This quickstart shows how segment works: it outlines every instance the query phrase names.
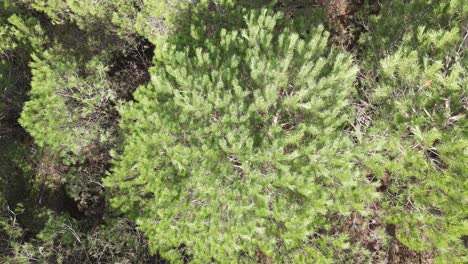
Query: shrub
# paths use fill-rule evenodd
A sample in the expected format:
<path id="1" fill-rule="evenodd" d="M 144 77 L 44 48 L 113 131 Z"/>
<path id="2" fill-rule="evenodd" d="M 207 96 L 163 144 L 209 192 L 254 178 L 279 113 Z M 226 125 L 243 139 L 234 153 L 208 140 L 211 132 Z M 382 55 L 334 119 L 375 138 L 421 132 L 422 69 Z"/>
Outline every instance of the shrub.
<path id="1" fill-rule="evenodd" d="M 69 155 L 71 160 L 76 160 L 80 155 L 84 155 L 88 148 L 95 142 L 101 142 L 106 140 L 106 134 L 111 131 L 104 131 L 103 127 L 108 121 L 104 106 L 114 99 L 114 95 L 107 82 L 106 77 L 107 69 L 103 63 L 101 57 L 95 56 L 81 65 L 73 55 L 68 55 L 66 50 L 61 50 L 60 47 L 56 47 L 34 56 L 31 65 L 33 77 L 31 85 L 30 100 L 24 106 L 20 121 L 21 125 L 32 135 L 37 145 L 42 148 L 47 148 L 53 152 L 61 152 L 62 156 Z"/>
<path id="2" fill-rule="evenodd" d="M 431 62 L 426 57 L 421 64 L 416 52 L 402 49 L 382 61 L 380 81 L 372 96 L 373 108 L 375 112 L 371 114 L 372 124 L 367 130 L 363 141 L 362 162 L 376 178 L 387 181 L 388 188 L 383 198 L 385 216 L 389 223 L 396 224 L 398 239 L 410 248 L 419 252 L 425 250 L 434 250 L 446 257 L 452 258 L 464 251 L 461 239 L 464 230 L 463 195 L 465 176 L 468 172 L 466 164 L 468 143 L 463 129 L 467 124 L 465 119 L 466 113 L 466 75 L 460 64 L 453 65 L 449 73 L 445 74 L 443 64 L 439 61 Z"/>
<path id="3" fill-rule="evenodd" d="M 374 33 L 364 35 L 362 39 L 363 58 L 362 99 L 366 101 L 369 124 L 356 131 L 360 141 L 361 162 L 371 175 L 382 182 L 383 197 L 380 201 L 382 208 L 380 213 L 385 223 L 395 225 L 397 239 L 410 249 L 419 252 L 432 252 L 440 262 L 459 263 L 466 262 L 466 251 L 461 237 L 466 234 L 466 214 L 463 210 L 465 202 L 463 196 L 467 172 L 466 166 L 468 143 L 466 136 L 467 93 L 466 56 L 463 52 L 463 18 L 467 12 L 466 5 L 459 1 L 414 1 L 393 1 L 383 4 L 380 15 L 370 17 L 369 29 Z"/>

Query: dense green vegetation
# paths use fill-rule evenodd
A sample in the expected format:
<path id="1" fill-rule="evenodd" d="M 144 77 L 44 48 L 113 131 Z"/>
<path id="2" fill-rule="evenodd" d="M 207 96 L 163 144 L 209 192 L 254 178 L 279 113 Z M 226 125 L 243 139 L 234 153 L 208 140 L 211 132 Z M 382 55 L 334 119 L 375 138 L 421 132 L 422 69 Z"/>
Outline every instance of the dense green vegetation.
<path id="1" fill-rule="evenodd" d="M 253 1 L 215 0 L 188 1 L 138 0 L 4 0 L 0 2 L 0 263 L 443 263 L 466 263 L 468 236 L 466 198 L 468 167 L 468 56 L 468 4 L 461 0 L 405 0 L 383 1 L 346 0 L 312 1 L 299 0 Z"/>

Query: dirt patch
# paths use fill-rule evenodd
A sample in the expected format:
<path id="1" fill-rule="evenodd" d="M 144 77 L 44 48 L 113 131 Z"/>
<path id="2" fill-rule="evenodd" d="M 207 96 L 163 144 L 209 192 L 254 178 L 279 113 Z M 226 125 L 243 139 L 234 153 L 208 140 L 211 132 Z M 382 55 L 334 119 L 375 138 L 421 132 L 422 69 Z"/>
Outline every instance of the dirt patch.
<path id="1" fill-rule="evenodd" d="M 385 263 L 397 264 L 398 263 L 409 263 L 430 264 L 435 263 L 434 258 L 434 252 L 421 252 L 421 253 L 411 250 L 400 242 L 396 237 L 396 226 L 391 224 L 386 226 L 387 234 L 391 236 L 391 239 L 389 247 L 387 256 L 385 259 Z"/>
<path id="2" fill-rule="evenodd" d="M 351 51 L 357 46 L 357 42 L 362 29 L 356 26 L 355 19 L 356 14 L 363 5 L 365 1 L 361 0 L 328 0 L 326 4 L 327 6 L 327 14 L 329 26 L 329 30 L 331 31 L 331 40 L 337 45 L 344 47 L 346 50 Z"/>
<path id="3" fill-rule="evenodd" d="M 125 54 L 116 55 L 111 65 L 112 65 L 108 73 L 109 79 L 113 88 L 117 93 L 118 97 L 124 100 L 131 100 L 132 94 L 138 86 L 147 83 L 150 79 L 149 69 L 152 65 L 152 59 L 155 46 L 146 39 L 141 39 Z"/>
<path id="4" fill-rule="evenodd" d="M 355 49 L 360 35 L 360 33 L 365 29 L 357 24 L 356 20 L 356 16 L 364 4 L 364 0 L 281 0 L 275 6 L 275 10 L 283 12 L 287 18 L 295 18 L 299 16 L 307 16 L 307 12 L 313 9 L 322 9 L 325 11 L 326 19 L 325 23 L 327 30 L 331 33 L 330 38 L 331 43 L 342 47 L 349 52 Z"/>

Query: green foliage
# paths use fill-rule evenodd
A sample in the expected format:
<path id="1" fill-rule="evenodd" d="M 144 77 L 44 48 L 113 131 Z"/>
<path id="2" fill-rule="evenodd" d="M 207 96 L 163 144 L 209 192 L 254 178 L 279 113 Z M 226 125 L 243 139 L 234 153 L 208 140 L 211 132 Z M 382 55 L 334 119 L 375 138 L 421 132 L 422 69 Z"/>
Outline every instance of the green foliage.
<path id="1" fill-rule="evenodd" d="M 6 118 L 8 112 L 17 111 L 21 107 L 19 102 L 24 101 L 24 92 L 27 88 L 27 83 L 29 79 L 27 64 L 32 46 L 37 44 L 38 36 L 37 32 L 42 30 L 38 27 L 37 20 L 29 15 L 27 11 L 22 9 L 8 1 L 3 1 L 0 4 L 0 94 L 0 138 L 5 134 L 4 128 L 9 126 L 4 124 L 1 119 Z M 29 35 L 31 42 L 26 38 L 25 35 Z"/>
<path id="2" fill-rule="evenodd" d="M 362 82 L 367 89 L 363 91 L 368 104 L 370 125 L 357 131 L 362 150 L 361 161 L 373 177 L 388 182 L 381 201 L 383 208 L 382 215 L 388 223 L 396 225 L 398 239 L 412 250 L 436 252 L 438 260 L 444 263 L 466 263 L 466 250 L 460 237 L 467 234 L 464 190 L 466 186 L 468 141 L 466 133 L 467 95 L 466 55 L 462 51 L 464 43 L 460 21 L 465 17 L 468 5 L 459 1 L 409 1 L 393 1 L 382 5 L 381 15 L 372 17 L 369 27 L 374 34 L 365 34 L 362 38 L 364 53 L 363 67 L 366 71 Z M 384 17 L 389 12 L 396 15 L 398 19 Z M 374 65 L 374 58 L 381 58 L 380 65 Z"/>
<path id="3" fill-rule="evenodd" d="M 8 256 L 2 259 L 2 263 L 64 263 L 147 263 L 149 262 L 154 263 L 155 259 L 148 254 L 148 250 L 142 242 L 141 234 L 136 231 L 133 226 L 123 219 L 113 216 L 113 219 L 108 222 L 103 223 L 99 226 L 90 230 L 71 217 L 64 215 L 60 215 L 47 211 L 48 219 L 44 227 L 37 237 L 25 243 L 11 242 L 11 249 L 12 253 Z M 10 233 L 15 234 L 23 230 L 13 230 L 13 226 L 9 226 Z"/>
<path id="4" fill-rule="evenodd" d="M 64 156 L 68 151 L 75 157 L 81 156 L 92 143 L 106 141 L 106 132 L 102 128 L 106 123 L 104 107 L 116 97 L 110 88 L 106 79 L 106 67 L 102 61 L 102 57 L 94 57 L 80 65 L 77 59 L 66 50 L 56 47 L 34 56 L 31 65 L 33 77 L 31 84 L 30 100 L 25 103 L 20 121 L 22 125 L 34 138 L 36 144 L 43 148 L 48 148 L 53 152 L 61 152 Z"/>
<path id="5" fill-rule="evenodd" d="M 148 247 L 173 262 L 322 263 L 410 262 L 436 259 L 440 263 L 466 263 L 466 182 L 468 153 L 467 126 L 467 32 L 468 2 L 460 0 L 328 1 L 281 0 L 277 1 L 191 0 L 2 0 L 0 4 L 0 263 L 156 263 L 159 255 L 150 256 Z M 360 37 L 354 48 L 355 58 L 330 45 L 333 41 L 321 25 L 327 17 L 336 38 L 343 37 L 333 24 L 338 22 L 344 31 Z M 109 194 L 112 206 L 134 221 L 130 222 L 106 206 Z M 146 57 L 155 44 L 153 68 Z M 357 14 L 347 4 L 363 4 Z M 341 10 L 338 17 L 327 10 Z M 110 170 L 103 187 L 101 178 Z M 264 10 L 264 6 L 285 14 Z M 115 160 L 110 164 L 110 149 Z"/>
<path id="6" fill-rule="evenodd" d="M 14 5 L 4 1 L 0 5 L 1 58 L 0 123 L 0 200 L 1 204 L 0 225 L 0 263 L 96 263 L 102 261 L 108 263 L 136 263 L 152 261 L 156 258 L 149 255 L 146 242 L 128 221 L 103 210 L 104 196 L 100 182 L 105 166 L 105 148 L 115 140 L 115 114 L 114 108 L 116 93 L 107 78 L 112 59 L 115 51 L 124 53 L 118 36 L 113 31 L 101 38 L 98 25 L 109 17 L 89 18 L 89 14 L 83 14 L 82 31 L 70 23 L 80 24 L 79 20 L 74 18 L 63 22 L 66 26 L 52 25 L 43 15 L 31 16 L 29 3 L 16 1 Z M 35 146 L 23 133 L 16 121 L 28 88 L 31 88 L 29 99 L 23 108 L 20 122 L 33 138 Z M 81 217 L 74 210 L 87 210 L 83 214 L 87 219 L 74 219 Z M 72 217 L 59 211 L 71 211 Z M 111 43 L 110 38 L 119 40 Z"/>
<path id="7" fill-rule="evenodd" d="M 11 33 L 12 27 L 11 29 L 11 25 L 8 24 L 8 19 L 12 14 L 19 13 L 19 9 L 8 0 L 4 0 L 0 5 L 0 35 L 2 40 L 0 43 L 0 49 L 1 53 L 5 53 L 7 51 L 12 50 L 17 46 Z"/>
<path id="8" fill-rule="evenodd" d="M 226 16 L 235 16 L 242 7 L 258 7 L 264 5 L 263 1 L 246 1 L 220 0 L 210 1 L 204 0 L 200 1 L 180 0 L 171 1 L 161 0 L 120 0 L 106 1 L 84 0 L 33 0 L 30 7 L 47 14 L 54 24 L 74 23 L 83 30 L 105 34 L 114 33 L 121 37 L 131 41 L 132 36 L 137 34 L 154 43 L 171 35 L 176 34 L 187 43 L 190 35 L 196 39 L 214 30 L 219 29 L 226 25 L 216 25 L 221 21 L 228 24 L 237 24 L 236 19 L 225 19 Z M 211 29 L 205 26 L 211 24 Z"/>
<path id="9" fill-rule="evenodd" d="M 406 245 L 418 251 L 436 249 L 445 257 L 463 256 L 464 248 L 460 240 L 460 234 L 466 234 L 463 191 L 466 187 L 464 183 L 468 172 L 466 163 L 468 144 L 466 136 L 466 102 L 466 74 L 460 64 L 453 65 L 449 73 L 445 74 L 442 62 L 431 62 L 427 59 L 420 63 L 416 52 L 401 50 L 382 61 L 382 74 L 379 84 L 375 90 L 371 102 L 380 107 L 371 117 L 373 121 L 363 142 L 365 153 L 362 157 L 362 163 L 370 168 L 377 178 L 390 177 L 391 183 L 383 201 L 387 212 L 388 221 L 398 225 L 398 238 Z"/>
<path id="10" fill-rule="evenodd" d="M 313 29 L 306 39 L 299 38 L 299 34 L 283 29 L 281 34 L 275 29 L 281 16 L 264 10 L 260 13 L 252 12 L 245 17 L 245 27 L 239 30 L 221 30 L 220 34 L 204 41 L 202 45 L 180 49 L 167 43 L 161 43 L 156 51 L 151 83 L 139 89 L 135 95 L 136 102 L 121 108 L 121 127 L 126 136 L 122 154 L 118 155 L 111 176 L 106 179 L 106 186 L 119 189 L 112 203 L 133 217 L 148 237 L 153 248 L 171 261 L 180 262 L 184 256 L 191 256 L 195 262 L 214 261 L 228 262 L 237 260 L 252 261 L 257 249 L 278 262 L 321 260 L 327 262 L 338 252 L 343 252 L 349 247 L 346 234 L 334 234 L 331 230 L 339 214 L 345 216 L 355 211 L 365 214 L 364 202 L 372 198 L 371 187 L 353 165 L 352 142 L 342 129 L 353 113 L 349 110 L 356 70 L 349 55 L 326 49 L 327 35 L 321 27 Z M 319 238 L 312 237 L 322 231 Z"/>
<path id="11" fill-rule="evenodd" d="M 27 66 L 31 46 L 21 36 L 18 30 L 19 23 L 14 23 L 26 19 L 32 26 L 35 20 L 29 16 L 27 11 L 21 9 L 10 1 L 1 1 L 0 6 L 0 262 L 3 262 L 3 256 L 9 252 L 14 244 L 21 240 L 24 234 L 24 227 L 20 225 L 19 220 L 26 210 L 23 204 L 29 192 L 28 185 L 31 175 L 31 166 L 27 159 L 27 149 L 22 143 L 22 133 L 15 134 L 16 127 L 10 123 L 21 107 L 21 103 L 25 97 L 23 93 L 27 88 L 27 84 L 29 77 Z"/>
<path id="12" fill-rule="evenodd" d="M 203 0 L 199 1 L 181 0 L 172 1 L 158 0 L 143 0 L 144 4 L 136 19 L 135 26 L 138 33 L 154 43 L 171 36 L 172 38 L 171 42 L 184 46 L 188 44 L 193 45 L 198 41 L 200 46 L 206 38 L 216 37 L 221 29 L 238 28 L 242 27 L 242 19 L 246 9 L 258 8 L 268 5 L 262 1 L 242 0 L 238 1 L 230 0 Z"/>
<path id="13" fill-rule="evenodd" d="M 418 50 L 420 57 L 430 53 L 431 58 L 438 60 L 444 59 L 445 51 L 449 50 L 453 51 L 450 45 L 454 45 L 453 38 L 459 38 L 463 30 L 462 26 L 468 16 L 468 5 L 466 1 L 458 0 L 434 1 L 418 0 L 404 1 L 406 0 L 384 1 L 378 7 L 379 11 L 377 15 L 369 15 L 365 12 L 369 9 L 363 8 L 361 13 L 365 16 L 362 20 L 366 21 L 364 27 L 368 30 L 361 37 L 359 41 L 361 45 L 363 63 L 369 63 L 374 69 L 378 68 L 377 63 L 386 56 L 395 52 L 402 45 Z"/>
<path id="14" fill-rule="evenodd" d="M 129 35 L 134 33 L 132 30 L 134 21 L 137 14 L 137 9 L 141 8 L 142 2 L 137 0 L 127 1 L 122 0 L 106 1 L 82 0 L 34 0 L 30 5 L 34 9 L 45 13 L 51 19 L 52 23 L 60 25 L 61 24 L 74 23 L 83 30 L 94 32 L 100 32 L 104 34 L 109 34 L 105 31 Z M 119 29 L 118 25 L 125 25 L 125 31 Z"/>
<path id="15" fill-rule="evenodd" d="M 19 204 L 16 209 L 12 210 L 12 209 L 0 195 L 0 246 L 2 246 L 2 254 L 0 254 L 0 260 L 6 262 L 3 255 L 12 250 L 19 245 L 18 241 L 20 241 L 24 234 L 24 230 L 18 222 L 18 216 L 24 213 L 24 208 Z"/>

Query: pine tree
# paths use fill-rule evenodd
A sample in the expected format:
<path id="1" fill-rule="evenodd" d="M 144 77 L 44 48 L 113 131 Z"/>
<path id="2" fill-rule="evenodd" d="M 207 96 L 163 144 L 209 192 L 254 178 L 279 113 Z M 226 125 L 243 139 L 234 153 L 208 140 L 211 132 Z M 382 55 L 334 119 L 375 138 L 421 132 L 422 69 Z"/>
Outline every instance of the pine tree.
<path id="1" fill-rule="evenodd" d="M 450 258 L 463 251 L 460 234 L 466 233 L 463 220 L 467 215 L 463 213 L 464 201 L 463 194 L 467 171 L 466 163 L 468 142 L 464 130 L 466 126 L 466 105 L 463 101 L 466 94 L 466 75 L 460 64 L 453 65 L 450 72 L 445 76 L 442 62 L 430 62 L 427 58 L 421 64 L 415 51 L 401 50 L 382 61 L 382 73 L 379 85 L 373 95 L 373 103 L 380 106 L 371 117 L 373 123 L 368 130 L 366 137 L 363 141 L 364 147 L 362 163 L 369 168 L 378 179 L 386 179 L 389 184 L 384 200 L 387 222 L 397 225 L 398 239 L 410 248 L 418 251 L 435 250 Z"/>
<path id="2" fill-rule="evenodd" d="M 162 41 L 157 48 L 151 73 L 151 83 L 138 89 L 135 95 L 136 102 L 121 108 L 121 127 L 126 141 L 120 154 L 115 154 L 115 163 L 111 174 L 105 181 L 107 188 L 116 188 L 117 194 L 112 200 L 113 205 L 130 215 L 148 237 L 153 248 L 171 261 L 179 262 L 188 257 L 196 262 L 217 261 L 252 261 L 258 251 L 279 262 L 304 261 L 330 261 L 336 253 L 348 249 L 347 236 L 333 231 L 334 218 L 348 215 L 353 211 L 365 213 L 364 202 L 372 197 L 371 185 L 367 184 L 353 165 L 352 142 L 343 130 L 351 115 L 349 98 L 352 94 L 356 71 L 350 55 L 327 49 L 327 33 L 320 27 L 312 29 L 310 35 L 304 38 L 286 29 L 278 30 L 280 15 L 264 10 L 260 13 L 253 12 L 245 16 L 245 27 L 239 30 L 221 30 L 218 36 L 204 41 L 201 45 L 181 48 Z"/>
<path id="3" fill-rule="evenodd" d="M 373 17 L 369 26 L 374 34 L 363 35 L 364 58 L 362 67 L 365 71 L 362 82 L 367 89 L 363 91 L 367 105 L 369 125 L 356 131 L 360 140 L 360 160 L 371 176 L 383 182 L 382 210 L 380 214 L 386 224 L 395 225 L 397 239 L 410 249 L 419 252 L 432 252 L 441 263 L 466 263 L 466 249 L 461 238 L 466 235 L 466 199 L 464 195 L 466 187 L 468 141 L 466 135 L 467 95 L 466 54 L 463 54 L 464 39 L 463 19 L 466 20 L 467 4 L 460 1 L 436 1 L 432 2 L 413 0 L 388 2 L 382 6 L 381 15 Z M 398 18 L 385 19 L 386 12 L 394 12 L 402 20 L 409 20 L 404 24 Z M 408 16 L 411 11 L 414 15 Z"/>
<path id="4" fill-rule="evenodd" d="M 60 152 L 62 156 L 71 155 L 70 159 L 74 160 L 85 153 L 87 147 L 95 142 L 106 141 L 106 134 L 112 131 L 103 131 L 102 127 L 108 122 L 102 109 L 108 102 L 113 100 L 115 96 L 110 88 L 106 79 L 107 68 L 103 63 L 103 58 L 98 56 L 91 58 L 82 69 L 76 58 L 66 50 L 57 46 L 37 55 L 33 55 L 33 61 L 31 65 L 33 78 L 31 85 L 30 100 L 25 103 L 20 121 L 21 125 L 32 135 L 37 145 L 42 148 L 47 148 L 53 152 Z"/>

